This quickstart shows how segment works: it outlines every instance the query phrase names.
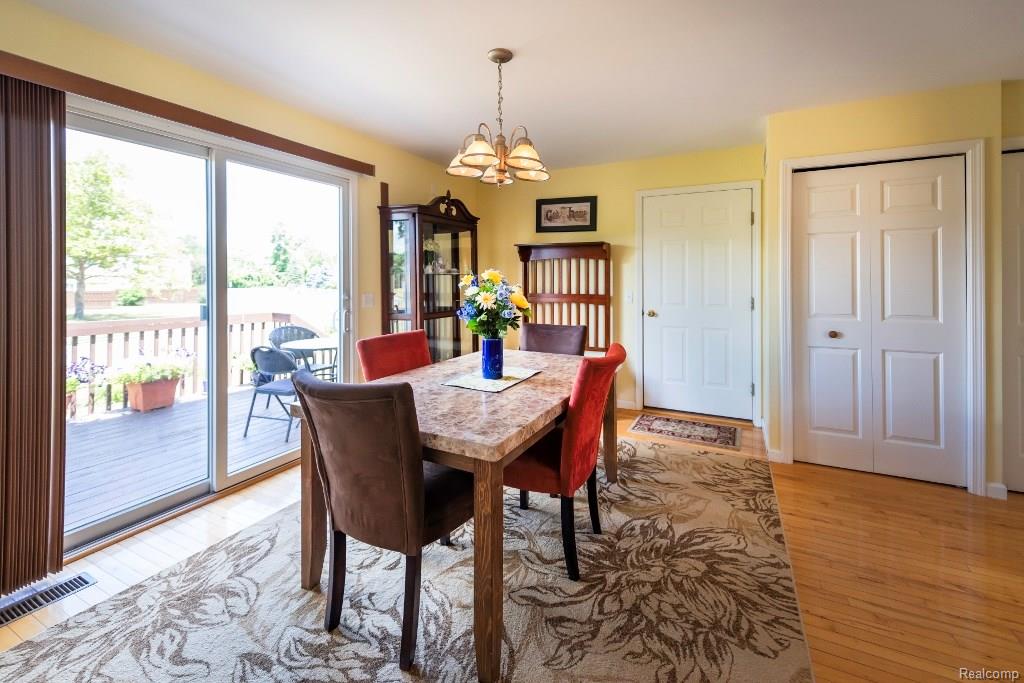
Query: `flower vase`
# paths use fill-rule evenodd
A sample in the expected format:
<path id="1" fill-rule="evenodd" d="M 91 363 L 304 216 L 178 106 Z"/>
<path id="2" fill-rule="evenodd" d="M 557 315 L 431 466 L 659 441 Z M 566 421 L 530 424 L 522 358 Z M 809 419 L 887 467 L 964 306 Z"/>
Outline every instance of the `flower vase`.
<path id="1" fill-rule="evenodd" d="M 501 379 L 503 376 L 503 340 L 499 338 L 495 339 L 482 338 L 481 345 L 482 375 L 484 379 Z"/>

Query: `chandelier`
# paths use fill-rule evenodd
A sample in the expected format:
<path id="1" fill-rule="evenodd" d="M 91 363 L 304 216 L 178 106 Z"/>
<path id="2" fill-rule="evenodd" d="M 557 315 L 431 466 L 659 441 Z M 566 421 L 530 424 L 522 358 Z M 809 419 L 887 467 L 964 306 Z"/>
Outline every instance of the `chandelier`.
<path id="1" fill-rule="evenodd" d="M 449 175 L 481 179 L 485 183 L 501 186 L 512 184 L 515 179 L 534 182 L 548 180 L 550 175 L 528 135 L 526 126 L 516 126 L 510 135 L 511 145 L 507 145 L 503 132 L 502 93 L 502 65 L 510 61 L 514 55 L 509 49 L 498 48 L 488 51 L 488 58 L 497 65 L 498 78 L 497 103 L 497 135 L 492 137 L 492 132 L 485 122 L 479 124 L 477 133 L 467 136 L 446 170 Z M 521 130 L 522 134 L 516 138 L 516 133 Z"/>

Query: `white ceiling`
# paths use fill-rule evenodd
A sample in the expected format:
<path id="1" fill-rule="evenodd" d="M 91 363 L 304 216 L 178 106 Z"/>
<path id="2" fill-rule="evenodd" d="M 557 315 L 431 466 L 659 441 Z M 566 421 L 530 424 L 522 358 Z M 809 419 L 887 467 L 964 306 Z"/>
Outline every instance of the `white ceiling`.
<path id="1" fill-rule="evenodd" d="M 333 0 L 33 0 L 36 4 L 268 95 L 393 142 L 415 153 L 446 163 L 464 135 L 495 116 L 496 67 L 484 56 L 490 47 L 510 47 L 517 55 L 505 68 L 505 128 L 524 122 L 549 166 L 554 168 L 759 142 L 767 113 L 907 91 L 1024 77 L 1024 0 L 523 0 L 511 3 L 450 0 L 337 1 Z"/>

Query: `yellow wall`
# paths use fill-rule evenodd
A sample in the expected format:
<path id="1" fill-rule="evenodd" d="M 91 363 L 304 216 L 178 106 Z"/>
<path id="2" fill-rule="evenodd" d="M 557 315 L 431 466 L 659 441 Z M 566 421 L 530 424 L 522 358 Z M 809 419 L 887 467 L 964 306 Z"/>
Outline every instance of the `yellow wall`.
<path id="1" fill-rule="evenodd" d="M 357 325 L 360 336 L 376 335 L 380 331 L 379 221 L 378 216 L 379 182 L 388 182 L 392 203 L 421 203 L 443 193 L 451 184 L 441 165 L 410 154 L 366 135 L 240 87 L 147 50 L 16 0 L 0 0 L 0 49 L 18 55 L 121 86 L 375 165 L 376 177 L 361 177 L 358 184 L 358 290 L 355 305 L 360 301 L 359 293 L 374 293 L 374 307 L 358 309 Z M 474 186 L 465 187 L 459 195 L 476 214 Z"/>
<path id="2" fill-rule="evenodd" d="M 513 243 L 601 239 L 613 244 L 614 336 L 630 349 L 637 349 L 634 321 L 639 314 L 635 284 L 635 194 L 636 190 L 764 179 L 763 196 L 763 380 L 767 380 L 770 448 L 779 448 L 778 279 L 778 166 L 781 159 L 981 138 L 986 140 L 986 244 L 988 339 L 989 481 L 1001 481 L 1001 275 L 1000 136 L 1024 136 L 1024 81 L 995 82 L 780 113 L 768 117 L 765 144 L 576 168 L 554 169 L 552 181 L 541 184 L 520 183 L 502 190 L 446 176 L 439 164 L 415 156 L 369 136 L 279 102 L 17 0 L 0 0 L 0 49 L 87 75 L 377 165 L 377 178 L 360 178 L 358 226 L 359 293 L 373 293 L 374 305 L 357 311 L 361 337 L 378 332 L 380 303 L 377 205 L 380 181 L 388 181 L 394 203 L 423 202 L 450 187 L 481 218 L 480 266 L 495 266 L 517 277 L 520 270 Z M 592 194 L 599 196 L 597 233 L 541 235 L 534 233 L 535 198 Z M 632 375 L 620 382 L 620 400 L 632 401 L 636 392 Z"/>
<path id="3" fill-rule="evenodd" d="M 1017 80 L 1013 81 L 1003 81 L 1002 86 L 1002 129 L 1004 137 L 1019 137 L 1024 136 L 1024 80 Z"/>
<path id="4" fill-rule="evenodd" d="M 640 314 L 636 278 L 635 220 L 636 192 L 640 190 L 762 179 L 764 149 L 760 144 L 733 148 L 631 161 L 554 170 L 550 181 L 539 183 L 520 182 L 508 187 L 480 186 L 477 197 L 481 217 L 479 264 L 481 268 L 496 266 L 518 282 L 521 267 L 514 244 L 526 242 L 607 241 L 612 245 L 613 271 L 613 339 L 624 344 L 629 351 L 640 348 L 634 324 Z M 598 195 L 597 232 L 541 234 L 535 233 L 535 202 L 537 198 Z M 634 402 L 635 384 L 631 371 L 621 373 L 618 383 L 618 399 L 628 405 Z M 477 181 L 459 180 L 452 190 L 463 195 L 463 188 Z M 511 348 L 517 344 L 514 334 L 507 343 Z M 632 292 L 632 302 L 626 302 Z"/>
<path id="5" fill-rule="evenodd" d="M 765 278 L 767 310 L 766 337 L 771 340 L 766 369 L 771 388 L 768 398 L 772 419 L 769 425 L 771 448 L 780 448 L 778 338 L 779 330 L 778 289 L 779 265 L 777 257 L 779 246 L 779 163 L 782 159 L 982 138 L 986 145 L 986 213 L 987 335 L 988 449 L 988 481 L 1001 481 L 1002 372 L 1001 353 L 1001 260 L 1000 256 L 1002 95 L 999 82 L 924 92 L 774 114 L 767 119 L 767 163 L 765 183 Z"/>

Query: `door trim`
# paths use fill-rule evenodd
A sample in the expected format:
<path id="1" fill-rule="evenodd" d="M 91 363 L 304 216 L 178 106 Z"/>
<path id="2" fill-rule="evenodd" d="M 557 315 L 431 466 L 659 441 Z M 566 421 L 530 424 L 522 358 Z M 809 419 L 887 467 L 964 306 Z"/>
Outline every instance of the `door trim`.
<path id="1" fill-rule="evenodd" d="M 967 327 L 965 353 L 966 383 L 966 426 L 965 479 L 969 493 L 984 496 L 988 494 L 986 473 L 985 251 L 985 184 L 984 180 L 985 144 L 984 139 L 977 139 L 907 147 L 786 159 L 779 161 L 779 214 L 780 236 L 779 246 L 780 366 L 781 451 L 769 450 L 769 459 L 776 462 L 793 463 L 793 322 L 791 280 L 792 204 L 792 182 L 794 171 L 831 166 L 903 161 L 924 156 L 965 155 L 966 195 Z"/>
<path id="2" fill-rule="evenodd" d="M 746 189 L 750 189 L 753 215 L 753 224 L 751 230 L 751 295 L 754 301 L 751 330 L 752 378 L 754 389 L 752 400 L 752 421 L 755 427 L 764 427 L 764 415 L 762 400 L 767 383 L 762 374 L 762 291 L 761 282 L 762 260 L 761 244 L 762 224 L 761 180 L 744 181 L 636 191 L 635 204 L 635 239 L 637 258 L 635 284 L 636 300 L 639 304 L 636 325 L 637 352 L 631 354 L 627 362 L 635 379 L 635 408 L 642 410 L 644 405 L 643 313 L 644 309 L 643 290 L 643 212 L 644 200 L 648 197 Z"/>
<path id="3" fill-rule="evenodd" d="M 1018 136 L 1016 137 L 1004 137 L 1002 140 L 1002 152 L 1014 152 L 1024 150 L 1024 136 Z"/>

